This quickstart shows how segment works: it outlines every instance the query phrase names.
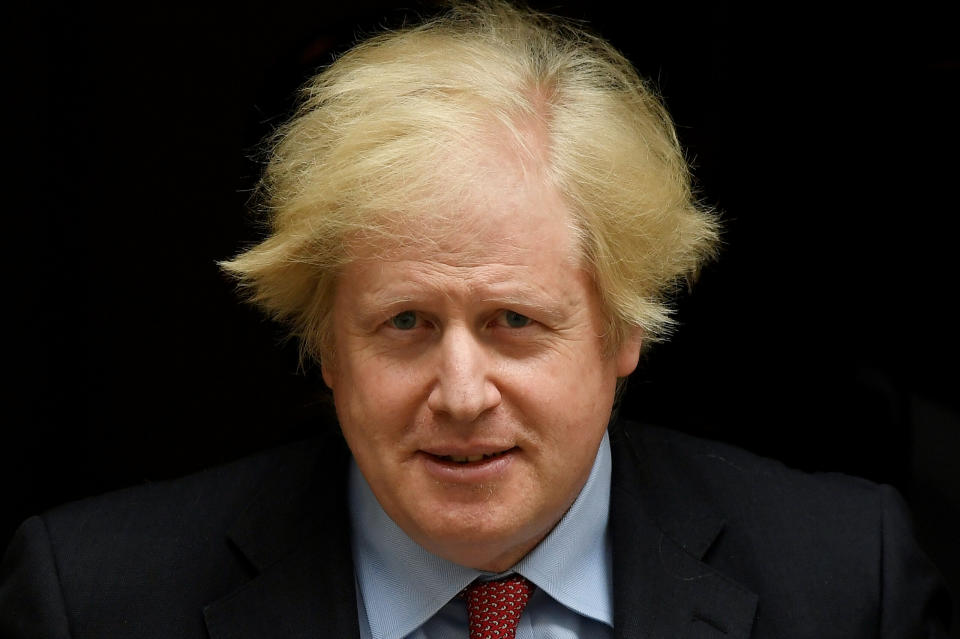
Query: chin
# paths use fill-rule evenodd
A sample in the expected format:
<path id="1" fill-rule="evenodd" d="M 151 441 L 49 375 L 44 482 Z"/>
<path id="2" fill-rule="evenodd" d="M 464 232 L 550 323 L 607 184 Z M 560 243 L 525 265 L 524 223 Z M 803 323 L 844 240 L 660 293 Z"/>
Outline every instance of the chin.
<path id="1" fill-rule="evenodd" d="M 518 522 L 531 520 L 501 512 L 490 512 L 489 505 L 482 508 L 466 508 L 462 507 L 447 507 L 442 515 L 417 522 L 418 536 L 415 540 L 432 553 L 464 566 L 491 571 L 500 571 L 509 568 L 534 547 L 550 530 L 549 526 L 542 530 L 528 524 L 518 527 Z"/>

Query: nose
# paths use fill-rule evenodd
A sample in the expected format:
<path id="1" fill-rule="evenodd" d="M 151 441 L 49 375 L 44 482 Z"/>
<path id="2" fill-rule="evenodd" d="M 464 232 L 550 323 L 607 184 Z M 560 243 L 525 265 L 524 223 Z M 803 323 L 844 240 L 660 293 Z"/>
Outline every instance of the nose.
<path id="1" fill-rule="evenodd" d="M 428 408 L 435 413 L 444 415 L 458 422 L 471 422 L 501 402 L 500 391 L 490 376 L 492 365 L 489 354 L 477 337 L 468 328 L 449 328 L 444 334 L 439 345 L 440 360 L 436 379 L 427 401 Z"/>

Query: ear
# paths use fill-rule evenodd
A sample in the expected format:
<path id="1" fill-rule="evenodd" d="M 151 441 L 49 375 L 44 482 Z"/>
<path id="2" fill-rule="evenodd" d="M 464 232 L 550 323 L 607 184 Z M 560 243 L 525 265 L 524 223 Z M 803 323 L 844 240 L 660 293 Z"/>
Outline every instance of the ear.
<path id="1" fill-rule="evenodd" d="M 617 378 L 623 378 L 629 376 L 637 367 L 642 344 L 642 329 L 638 327 L 634 327 L 626 337 L 614 355 L 617 374 Z"/>
<path id="2" fill-rule="evenodd" d="M 335 370 L 333 366 L 326 363 L 326 358 L 321 359 L 321 371 L 322 377 L 326 385 L 332 390 L 333 390 L 335 382 Z"/>

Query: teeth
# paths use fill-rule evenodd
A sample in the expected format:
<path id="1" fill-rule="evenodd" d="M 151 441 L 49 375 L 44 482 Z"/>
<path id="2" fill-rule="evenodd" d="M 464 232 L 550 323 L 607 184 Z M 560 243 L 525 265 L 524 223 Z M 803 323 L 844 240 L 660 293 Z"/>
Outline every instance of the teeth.
<path id="1" fill-rule="evenodd" d="M 443 456 L 440 458 L 447 461 L 451 461 L 459 463 L 463 463 L 476 462 L 485 459 L 489 459 L 501 455 L 503 452 L 498 452 L 492 453 L 464 456 L 449 455 Z"/>

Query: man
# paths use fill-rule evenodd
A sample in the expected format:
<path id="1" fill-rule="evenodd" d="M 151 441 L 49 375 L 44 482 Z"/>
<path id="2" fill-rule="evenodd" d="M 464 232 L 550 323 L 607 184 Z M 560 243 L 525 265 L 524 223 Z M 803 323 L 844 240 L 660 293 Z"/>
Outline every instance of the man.
<path id="1" fill-rule="evenodd" d="M 848 478 L 802 475 L 747 453 L 652 428 L 610 423 L 617 387 L 636 367 L 642 342 L 660 338 L 671 325 L 664 298 L 679 278 L 693 275 L 716 241 L 717 223 L 692 201 L 685 164 L 666 112 L 625 60 L 605 43 L 565 23 L 495 2 L 460 6 L 438 20 L 375 38 L 352 49 L 311 82 L 296 118 L 278 133 L 262 187 L 273 225 L 270 237 L 223 266 L 240 280 L 254 302 L 291 326 L 333 393 L 342 434 L 301 443 L 177 481 L 141 487 L 62 507 L 25 523 L 6 554 L 0 591 L 0 631 L 14 637 L 459 637 L 476 636 L 557 637 L 942 637 L 943 594 L 929 565 L 913 544 L 902 503 L 891 490 Z"/>

